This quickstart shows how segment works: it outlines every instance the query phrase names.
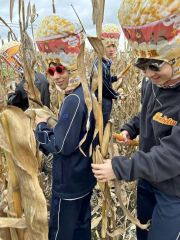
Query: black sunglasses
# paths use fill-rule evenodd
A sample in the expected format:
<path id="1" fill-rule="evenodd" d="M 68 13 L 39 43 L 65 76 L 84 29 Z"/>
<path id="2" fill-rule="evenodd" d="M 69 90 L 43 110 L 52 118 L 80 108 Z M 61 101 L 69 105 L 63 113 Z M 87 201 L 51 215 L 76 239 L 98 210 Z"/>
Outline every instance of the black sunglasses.
<path id="1" fill-rule="evenodd" d="M 134 65 L 134 66 L 143 71 L 146 71 L 148 69 L 152 71 L 159 72 L 161 68 L 165 62 L 161 60 L 151 59 L 138 59 L 138 60 Z"/>

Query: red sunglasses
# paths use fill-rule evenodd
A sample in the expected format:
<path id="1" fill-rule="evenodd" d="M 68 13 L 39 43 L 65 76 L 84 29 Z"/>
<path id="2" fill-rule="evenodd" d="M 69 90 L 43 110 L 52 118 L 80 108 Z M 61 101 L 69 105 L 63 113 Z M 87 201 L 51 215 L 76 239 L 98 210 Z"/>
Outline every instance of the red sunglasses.
<path id="1" fill-rule="evenodd" d="M 65 69 L 65 67 L 61 65 L 60 66 L 50 67 L 48 68 L 47 73 L 52 76 L 54 76 L 55 71 L 56 72 L 60 74 L 63 74 Z"/>

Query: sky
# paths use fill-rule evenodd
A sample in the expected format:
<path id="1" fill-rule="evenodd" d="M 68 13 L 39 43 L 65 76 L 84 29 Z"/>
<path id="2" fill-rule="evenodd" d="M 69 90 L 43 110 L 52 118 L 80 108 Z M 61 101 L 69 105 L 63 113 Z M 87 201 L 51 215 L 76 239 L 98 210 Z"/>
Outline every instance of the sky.
<path id="1" fill-rule="evenodd" d="M 56 14 L 60 16 L 77 22 L 77 18 L 71 6 L 72 3 L 81 20 L 88 35 L 95 35 L 95 27 L 92 21 L 92 7 L 91 0 L 55 0 Z M 0 15 L 11 27 L 15 33 L 18 38 L 19 36 L 19 29 L 17 24 L 18 22 L 18 0 L 15 0 L 12 23 L 10 23 L 10 11 L 9 4 L 10 0 L 0 0 Z M 119 25 L 118 16 L 117 18 L 118 11 L 121 1 L 122 0 L 106 0 L 105 3 L 104 24 L 109 23 L 114 23 Z M 34 24 L 34 30 L 38 24 L 44 16 L 51 15 L 53 11 L 52 8 L 52 0 L 31 0 L 32 6 L 35 2 L 36 10 L 38 16 Z M 0 38 L 7 41 L 7 37 L 8 29 L 4 26 L 2 22 L 0 22 Z M 120 48 L 124 48 L 124 38 L 122 32 L 120 43 Z M 25 0 L 26 7 L 27 7 L 29 0 Z M 31 34 L 29 29 L 30 36 Z"/>

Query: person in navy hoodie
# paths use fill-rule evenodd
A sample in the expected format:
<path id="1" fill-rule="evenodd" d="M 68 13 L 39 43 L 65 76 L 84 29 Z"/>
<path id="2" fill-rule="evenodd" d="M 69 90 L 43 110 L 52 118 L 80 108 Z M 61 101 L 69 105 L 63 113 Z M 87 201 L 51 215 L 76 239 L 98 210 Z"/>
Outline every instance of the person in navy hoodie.
<path id="1" fill-rule="evenodd" d="M 102 107 L 103 121 L 104 129 L 110 117 L 111 112 L 113 99 L 116 100 L 120 98 L 120 94 L 112 88 L 112 83 L 119 81 L 122 77 L 121 74 L 112 76 L 110 67 L 111 69 L 112 62 L 116 56 L 117 50 L 119 43 L 120 33 L 120 29 L 114 24 L 106 24 L 104 25 L 103 25 L 101 37 L 104 48 L 104 55 L 102 59 L 102 76 L 103 80 L 102 95 Z M 97 88 L 96 90 L 97 86 L 96 78 L 93 78 L 97 75 L 98 63 L 98 58 L 96 58 L 93 64 L 91 72 L 90 79 L 91 90 L 96 92 L 95 93 L 96 97 L 98 97 Z"/>
<path id="2" fill-rule="evenodd" d="M 83 90 L 77 70 L 77 58 L 80 48 L 81 30 L 78 31 L 77 26 L 66 20 L 58 17 L 60 25 L 59 28 L 63 36 L 64 31 L 67 38 L 74 38 L 73 53 L 76 53 L 76 57 L 71 59 L 66 46 L 67 41 L 59 39 L 62 48 L 66 49 L 66 56 L 63 50 L 63 55 L 60 59 L 62 63 L 58 62 L 56 57 L 49 65 L 48 74 L 51 75 L 51 79 L 55 82 L 57 89 L 64 91 L 65 95 L 59 111 L 58 122 L 54 128 L 49 127 L 46 119 L 36 118 L 37 128 L 36 126 L 35 135 L 41 151 L 48 155 L 49 153 L 53 154 L 53 164 L 52 175 L 53 179 L 52 190 L 52 198 L 50 218 L 49 229 L 49 240 L 91 240 L 91 212 L 90 201 L 93 187 L 95 186 L 96 182 L 91 169 L 92 155 L 90 152 L 90 148 L 93 138 L 95 123 L 94 118 L 92 113 L 88 114 L 88 111 L 84 96 Z M 54 16 L 47 18 L 52 23 Z M 68 26 L 67 30 L 64 25 L 64 21 Z M 87 121 L 90 125 L 90 129 L 87 128 Z M 71 51 L 71 46 L 68 47 L 69 51 Z M 59 54 L 61 55 L 61 49 Z"/>
<path id="3" fill-rule="evenodd" d="M 121 127 L 121 132 L 127 142 L 139 135 L 139 150 L 132 154 L 131 159 L 126 156 L 114 156 L 111 161 L 108 158 L 104 164 L 93 164 L 93 171 L 97 179 L 102 182 L 114 179 L 130 181 L 138 180 L 137 193 L 137 216 L 141 223 L 144 224 L 151 220 L 149 231 L 137 228 L 137 240 L 180 240 L 180 132 L 180 49 L 179 45 L 180 37 L 180 16 L 179 12 L 180 6 L 180 2 L 175 0 L 167 2 L 168 4 L 157 1 L 138 0 L 140 1 L 123 1 L 119 14 L 120 21 L 124 32 L 132 48 L 136 61 L 135 66 L 142 71 L 145 76 L 142 82 L 142 93 L 141 101 L 142 105 L 140 113 L 135 116 L 127 123 Z"/>

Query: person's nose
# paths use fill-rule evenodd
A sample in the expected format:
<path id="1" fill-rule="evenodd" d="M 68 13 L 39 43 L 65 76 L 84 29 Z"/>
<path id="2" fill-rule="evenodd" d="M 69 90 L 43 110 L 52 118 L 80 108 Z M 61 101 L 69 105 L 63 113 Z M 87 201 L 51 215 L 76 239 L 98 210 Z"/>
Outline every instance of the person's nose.
<path id="1" fill-rule="evenodd" d="M 110 48 L 110 51 L 114 51 L 115 49 L 114 45 L 113 47 L 112 45 Z"/>
<path id="2" fill-rule="evenodd" d="M 54 73 L 53 79 L 55 80 L 59 78 L 60 77 L 58 72 L 56 70 Z"/>

